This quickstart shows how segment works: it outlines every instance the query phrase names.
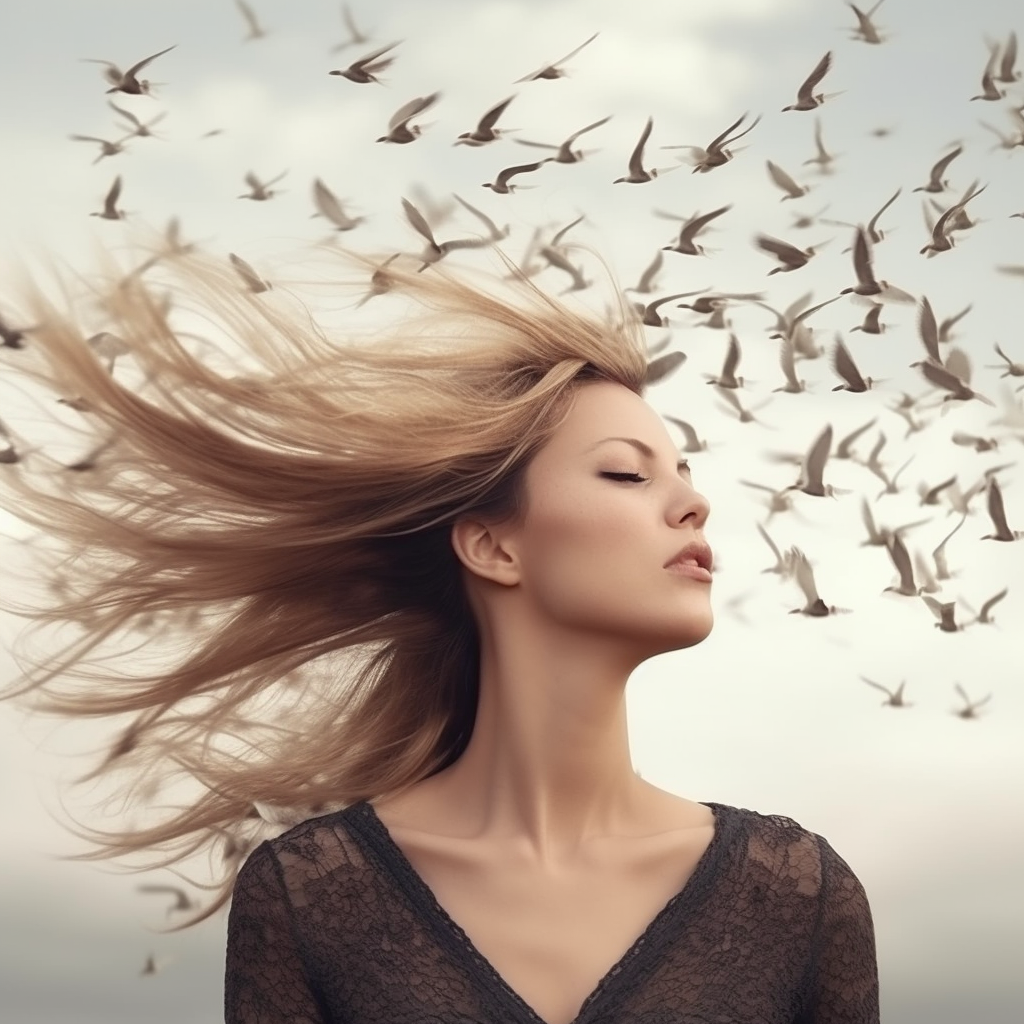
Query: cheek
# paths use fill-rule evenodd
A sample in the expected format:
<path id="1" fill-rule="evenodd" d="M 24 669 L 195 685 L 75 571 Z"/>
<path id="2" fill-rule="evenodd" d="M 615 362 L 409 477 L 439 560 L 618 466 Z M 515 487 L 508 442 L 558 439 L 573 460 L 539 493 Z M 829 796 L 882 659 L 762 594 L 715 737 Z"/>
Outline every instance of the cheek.
<path id="1" fill-rule="evenodd" d="M 598 511 L 580 502 L 546 502 L 529 521 L 521 550 L 524 589 L 539 603 L 549 605 L 549 611 L 565 612 L 574 605 L 583 608 L 612 604 L 621 605 L 628 592 L 630 601 L 636 599 L 636 589 L 650 586 L 650 574 L 644 575 L 647 562 L 652 574 L 659 567 L 656 545 L 652 541 L 653 527 L 638 510 L 606 500 Z"/>

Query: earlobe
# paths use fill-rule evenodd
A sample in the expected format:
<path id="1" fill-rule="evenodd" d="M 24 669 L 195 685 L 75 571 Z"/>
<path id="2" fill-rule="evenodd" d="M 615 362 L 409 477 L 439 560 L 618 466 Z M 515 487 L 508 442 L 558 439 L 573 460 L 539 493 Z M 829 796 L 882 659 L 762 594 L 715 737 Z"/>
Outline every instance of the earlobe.
<path id="1" fill-rule="evenodd" d="M 518 566 L 514 556 L 503 543 L 501 534 L 491 525 L 473 519 L 461 519 L 453 525 L 451 533 L 452 547 L 463 566 L 475 575 L 504 586 L 511 586 L 518 582 Z"/>

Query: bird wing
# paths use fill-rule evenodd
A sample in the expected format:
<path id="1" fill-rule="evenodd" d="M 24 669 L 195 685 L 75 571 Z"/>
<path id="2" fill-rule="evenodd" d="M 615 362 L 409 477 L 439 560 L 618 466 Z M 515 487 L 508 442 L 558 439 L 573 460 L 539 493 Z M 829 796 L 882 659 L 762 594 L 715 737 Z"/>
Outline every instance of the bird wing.
<path id="1" fill-rule="evenodd" d="M 367 65 L 371 64 L 386 53 L 399 44 L 396 42 L 379 48 L 351 63 L 348 70 L 357 71 L 364 70 Z"/>
<path id="2" fill-rule="evenodd" d="M 575 132 L 567 138 L 563 144 L 565 146 L 569 146 L 578 139 L 581 135 L 605 124 L 611 119 L 612 115 L 609 115 L 595 122 L 594 122 Z"/>
<path id="3" fill-rule="evenodd" d="M 868 224 L 868 229 L 869 234 L 873 233 L 876 227 L 878 221 L 887 208 L 898 198 L 902 191 L 902 186 L 893 195 L 878 211 L 871 219 Z"/>
<path id="4" fill-rule="evenodd" d="M 900 577 L 900 585 L 902 589 L 917 590 L 912 563 L 906 547 L 898 534 L 892 534 L 886 545 L 886 549 Z"/>
<path id="5" fill-rule="evenodd" d="M 129 79 L 135 75 L 153 60 L 175 48 L 176 44 L 148 57 L 142 60 L 130 67 L 123 77 Z"/>
<path id="6" fill-rule="evenodd" d="M 650 292 L 655 276 L 661 268 L 663 263 L 663 251 L 659 248 L 651 262 L 642 272 L 636 291 L 643 293 Z"/>
<path id="7" fill-rule="evenodd" d="M 594 34 L 577 47 L 563 57 L 547 66 L 549 67 L 555 67 L 573 58 L 595 39 L 600 34 L 596 31 Z"/>
<path id="8" fill-rule="evenodd" d="M 533 171 L 539 168 L 544 163 L 549 162 L 546 160 L 536 162 L 522 165 L 518 165 L 501 170 L 496 179 L 496 184 L 503 186 L 507 183 L 510 178 L 518 174 Z"/>
<path id="9" fill-rule="evenodd" d="M 812 569 L 804 553 L 794 546 L 790 550 L 794 557 L 795 577 L 809 604 L 813 604 L 820 600 L 816 586 Z"/>
<path id="10" fill-rule="evenodd" d="M 730 210 L 732 204 L 728 204 L 709 213 L 693 217 L 682 226 L 680 233 L 680 244 L 687 242 L 692 242 L 693 238 L 712 220 Z"/>
<path id="11" fill-rule="evenodd" d="M 804 461 L 805 483 L 813 483 L 822 486 L 824 468 L 829 456 L 833 437 L 832 424 L 828 424 L 811 446 Z"/>
<path id="12" fill-rule="evenodd" d="M 1005 587 L 995 595 L 987 600 L 982 606 L 978 615 L 978 619 L 986 620 L 988 613 L 994 605 L 1007 596 L 1009 587 Z"/>
<path id="13" fill-rule="evenodd" d="M 233 253 L 229 253 L 229 258 L 232 264 L 247 283 L 256 288 L 260 288 L 265 287 L 265 283 L 251 266 L 245 260 Z"/>
<path id="14" fill-rule="evenodd" d="M 644 148 L 647 141 L 651 133 L 653 125 L 653 117 L 649 117 L 638 141 L 631 154 L 628 165 L 630 173 L 637 176 L 642 176 L 644 172 L 642 161 Z"/>
<path id="15" fill-rule="evenodd" d="M 502 232 L 491 218 L 456 194 L 452 193 L 453 197 L 468 211 L 479 219 L 485 226 L 488 230 L 492 239 L 497 239 L 504 236 Z"/>
<path id="16" fill-rule="evenodd" d="M 491 131 L 498 120 L 507 107 L 516 96 L 513 95 L 489 109 L 478 122 L 477 131 L 482 133 Z"/>
<path id="17" fill-rule="evenodd" d="M 987 511 L 997 531 L 1005 535 L 1010 533 L 1006 518 L 1002 494 L 995 476 L 989 477 L 987 500 Z"/>
<path id="18" fill-rule="evenodd" d="M 941 177 L 953 160 L 962 153 L 962 146 L 957 146 L 955 149 L 935 163 L 932 168 L 930 174 L 930 184 L 941 186 Z"/>
<path id="19" fill-rule="evenodd" d="M 938 330 L 934 313 L 927 297 L 923 295 L 918 323 L 918 329 L 922 342 L 931 361 L 940 366 L 943 361 L 939 348 L 938 337 Z"/>
<path id="20" fill-rule="evenodd" d="M 916 364 L 924 376 L 932 383 L 951 392 L 959 392 L 965 389 L 965 385 L 957 376 L 940 364 L 924 361 Z"/>
<path id="21" fill-rule="evenodd" d="M 389 122 L 389 130 L 393 130 L 409 121 L 418 114 L 429 108 L 440 96 L 439 91 L 424 97 L 417 97 L 409 101 L 397 110 Z"/>
<path id="22" fill-rule="evenodd" d="M 1004 81 L 1011 81 L 1014 77 L 1014 67 L 1017 57 L 1018 42 L 1016 32 L 1011 30 L 1002 54 L 1000 65 L 1000 78 Z"/>
<path id="23" fill-rule="evenodd" d="M 757 523 L 756 525 L 759 533 L 768 545 L 779 563 L 783 563 L 783 558 L 779 549 L 770 536 L 761 524 Z"/>
<path id="24" fill-rule="evenodd" d="M 712 140 L 708 145 L 705 152 L 709 153 L 713 151 L 718 151 L 720 145 L 734 129 L 738 127 L 747 117 L 747 113 L 744 113 L 724 131 Z"/>
<path id="25" fill-rule="evenodd" d="M 855 363 L 852 356 L 837 333 L 833 355 L 833 369 L 851 388 L 864 389 L 866 384 Z"/>
<path id="26" fill-rule="evenodd" d="M 799 387 L 799 381 L 797 378 L 795 368 L 795 350 L 791 341 L 787 338 L 783 336 L 780 346 L 779 364 L 788 382 L 794 387 Z"/>
<path id="27" fill-rule="evenodd" d="M 409 201 L 403 197 L 401 201 L 404 211 L 409 222 L 420 235 L 435 249 L 439 248 L 428 223 L 419 210 Z"/>
<path id="28" fill-rule="evenodd" d="M 803 194 L 803 190 L 788 173 L 770 160 L 766 160 L 766 165 L 770 176 L 775 184 L 784 191 L 788 193 L 792 196 L 799 196 Z"/>
<path id="29" fill-rule="evenodd" d="M 798 101 L 813 100 L 813 93 L 814 89 L 823 78 L 831 67 L 832 54 L 829 50 L 816 66 L 807 79 L 803 82 L 798 91 Z"/>
<path id="30" fill-rule="evenodd" d="M 729 344 L 723 366 L 721 377 L 725 379 L 733 375 L 739 364 L 741 355 L 739 342 L 737 337 L 734 333 L 730 332 L 730 337 Z"/>
<path id="31" fill-rule="evenodd" d="M 802 252 L 794 246 L 777 238 L 763 234 L 756 236 L 756 244 L 762 249 L 774 255 L 784 262 L 789 264 L 798 263 L 805 258 Z"/>
<path id="32" fill-rule="evenodd" d="M 335 195 L 321 179 L 316 178 L 313 185 L 314 202 L 320 214 L 338 226 L 348 225 L 350 220 L 345 213 L 340 202 Z"/>
<path id="33" fill-rule="evenodd" d="M 860 285 L 867 286 L 877 286 L 877 282 L 874 276 L 872 266 L 872 252 L 870 240 L 866 232 L 862 227 L 858 226 L 853 248 L 853 260 L 855 273 Z"/>
<path id="34" fill-rule="evenodd" d="M 692 425 L 685 421 L 669 416 L 665 417 L 681 430 L 685 436 L 688 447 L 698 447 L 700 443 L 695 430 Z"/>
<path id="35" fill-rule="evenodd" d="M 966 384 L 970 385 L 972 374 L 972 367 L 968 354 L 958 347 L 951 347 L 946 356 L 944 363 L 945 367 L 953 373 Z"/>

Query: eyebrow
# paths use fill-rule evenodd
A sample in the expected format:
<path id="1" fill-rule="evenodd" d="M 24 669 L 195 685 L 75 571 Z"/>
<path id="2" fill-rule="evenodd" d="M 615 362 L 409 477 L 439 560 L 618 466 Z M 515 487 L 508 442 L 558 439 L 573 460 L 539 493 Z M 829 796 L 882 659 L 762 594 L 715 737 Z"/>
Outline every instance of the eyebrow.
<path id="1" fill-rule="evenodd" d="M 621 437 L 615 436 L 601 439 L 589 448 L 589 452 L 600 445 L 610 441 L 617 441 L 627 443 L 636 449 L 649 459 L 656 459 L 656 451 L 640 439 L 629 437 Z M 690 471 L 689 463 L 685 460 L 680 460 L 677 464 L 677 471 Z"/>

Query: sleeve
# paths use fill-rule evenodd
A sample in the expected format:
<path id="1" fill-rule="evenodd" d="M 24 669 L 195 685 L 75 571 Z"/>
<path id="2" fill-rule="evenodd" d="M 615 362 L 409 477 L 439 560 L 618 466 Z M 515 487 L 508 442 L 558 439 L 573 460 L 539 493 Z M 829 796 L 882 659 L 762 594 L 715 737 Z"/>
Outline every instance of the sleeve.
<path id="1" fill-rule="evenodd" d="M 328 1014 L 324 1013 L 306 975 L 295 933 L 291 906 L 284 883 L 280 864 L 269 843 L 265 841 L 255 849 L 238 873 L 233 892 L 228 923 L 225 980 L 225 1024 L 329 1024 Z"/>
<path id="2" fill-rule="evenodd" d="M 836 853 L 824 838 L 818 836 L 821 855 L 822 882 L 819 918 L 812 948 L 811 961 L 802 1012 L 793 1024 L 879 1024 L 879 987 L 873 922 L 865 890 L 846 862 Z"/>

